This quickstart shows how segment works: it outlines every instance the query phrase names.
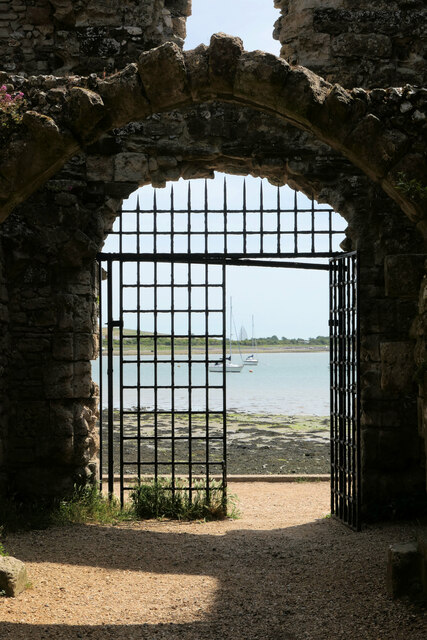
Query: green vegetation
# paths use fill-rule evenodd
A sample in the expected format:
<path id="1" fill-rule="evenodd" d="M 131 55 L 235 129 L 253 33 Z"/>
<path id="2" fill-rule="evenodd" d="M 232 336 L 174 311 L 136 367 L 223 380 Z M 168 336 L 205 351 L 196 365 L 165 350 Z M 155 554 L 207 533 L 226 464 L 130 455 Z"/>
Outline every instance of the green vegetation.
<path id="1" fill-rule="evenodd" d="M 139 483 L 131 493 L 131 499 L 133 503 L 136 516 L 142 519 L 149 518 L 169 518 L 183 520 L 207 520 L 222 519 L 226 517 L 236 517 L 234 506 L 229 510 L 223 500 L 223 495 L 220 483 L 211 481 L 208 500 L 205 484 L 201 481 L 195 485 L 190 502 L 188 490 L 184 489 L 186 483 L 182 481 L 176 481 L 176 488 L 174 493 L 168 480 L 162 479 L 148 483 Z"/>
<path id="2" fill-rule="evenodd" d="M 100 493 L 96 484 L 76 488 L 70 499 L 47 503 L 18 504 L 12 500 L 2 503 L 0 522 L 0 532 L 35 529 L 72 524 L 94 523 L 99 524 L 116 524 L 120 522 L 156 518 L 167 518 L 183 520 L 209 520 L 238 517 L 233 496 L 224 505 L 221 486 L 212 480 L 208 500 L 204 482 L 195 483 L 190 502 L 188 490 L 184 489 L 185 484 L 181 481 L 176 481 L 176 489 L 173 495 L 168 480 L 162 479 L 155 482 L 137 483 L 131 494 L 131 501 L 122 508 L 118 500 Z M 0 542 L 0 555 L 7 555 L 3 546 Z"/>
<path id="3" fill-rule="evenodd" d="M 16 92 L 13 89 L 12 85 L 2 85 L 0 88 L 0 139 L 3 139 L 11 134 L 22 122 L 24 112 L 26 108 L 26 102 L 24 98 L 24 94 L 20 91 Z"/>
<path id="4" fill-rule="evenodd" d="M 276 347 L 279 349 L 295 346 L 300 347 L 320 347 L 324 348 L 329 346 L 329 336 L 322 336 L 312 337 L 308 339 L 279 337 L 276 335 L 261 338 L 256 339 L 257 349 Z M 155 341 L 153 335 L 146 332 L 140 332 L 139 345 L 142 352 L 148 352 L 154 351 L 155 343 L 158 350 L 170 351 L 172 347 L 172 341 L 171 337 L 159 335 Z M 209 348 L 213 348 L 219 350 L 223 347 L 220 339 L 199 337 L 190 337 L 191 348 L 205 348 L 207 343 Z M 125 350 L 136 350 L 138 342 L 137 332 L 126 328 L 123 332 L 123 346 Z M 189 340 L 186 338 L 175 338 L 173 341 L 173 347 L 177 351 L 188 351 Z M 252 347 L 252 339 L 245 339 L 238 341 L 233 339 L 232 343 L 237 351 L 239 346 L 243 348 Z M 119 333 L 118 329 L 113 331 L 113 346 L 114 350 L 118 350 L 120 346 Z M 106 345 L 106 330 L 103 330 L 104 342 L 104 348 Z"/>
<path id="5" fill-rule="evenodd" d="M 398 191 L 407 196 L 411 199 L 415 201 L 423 200 L 427 200 L 427 186 L 420 181 L 416 179 L 409 179 L 405 173 L 401 172 L 398 175 L 398 179 L 395 186 Z"/>
<path id="6" fill-rule="evenodd" d="M 8 556 L 8 554 L 4 547 L 4 546 L 1 541 L 0 544 L 0 558 L 1 556 L 3 557 Z M 1 536 L 3 531 L 3 527 L 0 527 L 0 536 Z"/>
<path id="7" fill-rule="evenodd" d="M 59 525 L 93 523 L 102 524 L 109 524 L 132 519 L 133 514 L 128 508 L 122 509 L 118 500 L 114 497 L 110 498 L 101 494 L 96 484 L 94 484 L 75 489 L 74 493 L 70 499 L 61 501 L 57 507 L 52 513 L 51 519 L 53 524 Z"/>

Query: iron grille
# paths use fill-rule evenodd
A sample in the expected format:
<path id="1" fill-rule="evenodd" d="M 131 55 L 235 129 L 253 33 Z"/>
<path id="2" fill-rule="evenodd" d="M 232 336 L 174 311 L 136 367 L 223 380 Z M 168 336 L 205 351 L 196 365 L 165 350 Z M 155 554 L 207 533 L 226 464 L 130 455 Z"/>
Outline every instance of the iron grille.
<path id="1" fill-rule="evenodd" d="M 358 306 L 359 302 L 358 287 L 358 261 L 356 252 L 333 258 L 330 262 L 330 379 L 331 433 L 331 513 L 358 531 L 361 525 L 360 518 L 360 421 L 359 398 L 359 349 Z"/>
<path id="2" fill-rule="evenodd" d="M 211 207 L 205 180 L 202 207 L 193 208 L 191 186 L 188 186 L 186 207 L 176 208 L 174 190 L 170 188 L 170 207 L 160 208 L 155 190 L 151 206 L 143 208 L 138 196 L 135 209 L 123 209 L 109 237 L 109 251 L 99 254 L 99 280 L 107 279 L 100 289 L 101 327 L 106 326 L 105 333 L 101 333 L 100 379 L 101 397 L 107 406 L 101 417 L 101 466 L 108 479 L 108 491 L 113 494 L 115 478 L 119 477 L 121 503 L 132 485 L 129 479 L 150 476 L 155 480 L 167 476 L 169 489 L 175 493 L 179 477 L 190 498 L 201 480 L 208 499 L 213 477 L 219 478 L 219 487 L 226 502 L 226 372 L 210 374 L 209 365 L 220 357 L 225 363 L 225 302 L 226 266 L 231 264 L 331 270 L 331 410 L 332 512 L 352 526 L 359 527 L 359 463 L 357 293 L 357 262 L 355 254 L 336 258 L 344 232 L 333 209 L 314 205 L 300 207 L 296 191 L 292 196 L 292 206 L 282 207 L 282 189 L 276 189 L 275 206 L 265 206 L 264 188 L 261 182 L 257 203 L 248 205 L 246 185 L 243 181 L 241 209 L 228 208 L 227 181 L 223 181 L 222 208 Z M 334 257 L 329 264 L 303 261 L 285 262 L 286 258 L 327 258 Z M 133 356 L 127 354 L 130 341 L 134 346 Z M 204 301 L 198 309 L 197 296 Z M 128 383 L 130 371 L 134 381 Z"/>

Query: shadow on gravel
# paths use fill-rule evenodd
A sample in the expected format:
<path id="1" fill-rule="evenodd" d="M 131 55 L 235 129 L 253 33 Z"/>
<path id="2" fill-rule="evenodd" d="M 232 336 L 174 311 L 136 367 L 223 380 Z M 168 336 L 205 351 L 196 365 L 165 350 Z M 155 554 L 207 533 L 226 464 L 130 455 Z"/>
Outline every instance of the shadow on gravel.
<path id="1" fill-rule="evenodd" d="M 424 640 L 427 636 L 426 611 L 416 611 L 409 604 L 389 601 L 385 591 L 385 557 L 388 544 L 411 538 L 418 528 L 413 524 L 376 526 L 355 534 L 332 519 L 323 519 L 299 526 L 273 530 L 231 530 L 222 535 L 201 534 L 182 531 L 183 523 L 178 532 L 152 530 L 149 522 L 144 523 L 144 529 L 78 525 L 65 530 L 58 528 L 13 536 L 9 542 L 11 552 L 25 562 L 58 563 L 129 571 L 130 585 L 136 572 L 206 576 L 214 576 L 219 586 L 210 609 L 200 614 L 200 621 L 185 624 L 142 624 L 86 625 L 84 607 L 81 612 L 82 625 L 40 625 L 0 623 L 0 638 L 28 639 L 121 639 L 248 640 L 353 640 Z M 197 602 L 198 594 L 191 592 L 190 599 Z M 61 544 L 65 534 L 66 544 Z"/>

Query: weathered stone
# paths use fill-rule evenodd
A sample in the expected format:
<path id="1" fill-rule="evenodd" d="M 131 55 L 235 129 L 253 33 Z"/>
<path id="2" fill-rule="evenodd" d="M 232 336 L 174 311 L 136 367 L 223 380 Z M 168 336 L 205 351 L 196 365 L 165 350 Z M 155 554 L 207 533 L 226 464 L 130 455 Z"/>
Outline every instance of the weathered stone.
<path id="1" fill-rule="evenodd" d="M 405 596 L 412 596 L 420 592 L 421 588 L 421 560 L 416 542 L 394 544 L 389 547 L 387 561 L 387 582 L 386 580 L 388 594 L 393 598 L 397 598 Z"/>
<path id="2" fill-rule="evenodd" d="M 384 264 L 385 282 L 386 295 L 392 297 L 410 298 L 417 299 L 419 295 L 421 280 L 425 271 L 424 265 L 425 259 L 425 255 L 400 255 L 386 256 Z"/>
<path id="3" fill-rule="evenodd" d="M 388 391 L 403 392 L 411 388 L 414 383 L 413 377 L 414 373 L 414 344 L 411 342 L 384 342 L 380 344 L 381 364 L 381 388 Z"/>
<path id="4" fill-rule="evenodd" d="M 190 93 L 184 56 L 178 46 L 172 43 L 166 43 L 161 46 L 148 52 L 144 52 L 139 59 L 138 68 L 145 92 L 150 104 L 152 113 L 169 108 L 174 108 L 190 102 Z"/>
<path id="5" fill-rule="evenodd" d="M 223 33 L 218 33 L 211 36 L 210 45 L 208 50 L 210 85 L 220 94 L 232 94 L 234 84 L 234 80 L 239 59 L 243 52 L 243 41 L 239 38 L 228 36 Z"/>
<path id="6" fill-rule="evenodd" d="M 105 108 L 101 97 L 95 92 L 79 87 L 72 87 L 70 91 L 71 98 L 69 111 L 70 125 L 72 129 L 82 141 L 87 141 L 90 137 L 92 131 L 96 124 L 101 120 L 105 113 Z"/>
<path id="7" fill-rule="evenodd" d="M 278 59 L 271 54 L 260 52 L 254 52 L 250 54 L 245 53 L 240 56 L 235 77 L 234 94 L 237 98 L 244 98 L 255 104 L 263 101 L 270 107 L 277 110 L 285 106 L 284 103 L 289 94 L 287 85 L 290 68 L 286 62 Z"/>
<path id="8" fill-rule="evenodd" d="M 15 558 L 7 556 L 0 556 L 0 592 L 4 591 L 5 595 L 9 597 L 15 597 L 25 590 L 28 580 L 26 568 L 23 562 Z"/>
<path id="9" fill-rule="evenodd" d="M 426 8 L 423 2 L 408 3 L 404 0 L 378 0 L 374 7 L 370 0 L 359 0 L 356 4 L 337 0 L 288 0 L 283 3 L 275 3 L 280 7 L 282 14 L 275 26 L 274 37 L 282 42 L 281 55 L 294 64 L 300 64 L 308 67 L 331 82 L 337 82 L 346 87 L 362 86 L 366 87 L 401 86 L 411 82 L 425 84 L 427 77 L 426 67 L 419 54 L 419 47 L 423 48 L 425 37 L 423 29 L 426 17 Z"/>
<path id="10" fill-rule="evenodd" d="M 144 92 L 140 79 L 140 75 L 136 64 L 129 64 L 120 72 L 97 83 L 97 89 L 102 98 L 106 108 L 108 115 L 106 119 L 108 123 L 108 128 L 122 126 L 130 121 L 144 118 L 151 113 L 151 107 Z"/>
<path id="11" fill-rule="evenodd" d="M 116 155 L 115 160 L 114 172 L 115 180 L 119 182 L 128 182 L 132 181 L 141 182 L 145 176 L 147 169 L 147 159 L 142 153 L 122 153 Z"/>

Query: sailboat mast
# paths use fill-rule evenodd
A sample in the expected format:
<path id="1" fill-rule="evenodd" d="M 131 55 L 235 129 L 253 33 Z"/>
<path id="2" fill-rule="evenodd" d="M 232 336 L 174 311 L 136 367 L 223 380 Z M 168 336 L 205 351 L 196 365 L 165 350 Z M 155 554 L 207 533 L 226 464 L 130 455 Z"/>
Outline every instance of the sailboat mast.
<path id="1" fill-rule="evenodd" d="M 230 356 L 230 360 L 231 362 L 232 350 L 231 342 L 232 336 L 232 299 L 230 296 L 230 331 L 229 338 Z"/>

